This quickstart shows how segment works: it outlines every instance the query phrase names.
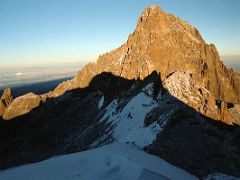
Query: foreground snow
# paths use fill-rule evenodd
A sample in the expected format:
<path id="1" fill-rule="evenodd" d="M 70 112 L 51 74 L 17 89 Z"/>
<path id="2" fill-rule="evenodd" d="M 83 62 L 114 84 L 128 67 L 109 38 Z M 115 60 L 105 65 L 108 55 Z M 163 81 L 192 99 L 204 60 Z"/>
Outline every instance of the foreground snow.
<path id="1" fill-rule="evenodd" d="M 172 165 L 157 157 L 150 155 L 131 144 L 111 144 L 100 148 L 91 150 L 53 158 L 37 163 L 23 166 L 7 170 L 0 171 L 0 179 L 9 180 L 17 180 L 21 179 L 26 180 L 47 180 L 54 179 L 61 180 L 70 179 L 75 180 L 79 179 L 84 180 L 84 179 L 91 180 L 100 179 L 104 180 L 111 179 L 120 180 L 129 179 L 133 180 L 136 179 L 140 180 L 147 179 L 155 180 L 162 179 L 197 179 L 197 178 L 183 170 Z"/>
<path id="2" fill-rule="evenodd" d="M 240 177 L 236 177 L 227 175 L 220 173 L 215 173 L 213 174 L 209 174 L 206 178 L 205 176 L 204 180 L 239 180 L 240 178 Z"/>

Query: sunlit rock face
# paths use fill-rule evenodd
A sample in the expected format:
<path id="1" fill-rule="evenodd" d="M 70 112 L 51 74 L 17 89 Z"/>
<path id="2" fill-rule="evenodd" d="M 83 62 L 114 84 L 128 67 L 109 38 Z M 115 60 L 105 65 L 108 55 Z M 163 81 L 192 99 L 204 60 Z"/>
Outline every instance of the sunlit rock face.
<path id="1" fill-rule="evenodd" d="M 192 78 L 192 75 L 184 72 L 182 72 L 177 71 L 168 76 L 164 82 L 164 85 L 166 89 L 168 89 L 169 93 L 183 102 L 189 106 L 193 108 L 202 114 L 206 115 L 206 116 L 216 120 L 220 120 L 225 123 L 228 124 L 240 124 L 240 114 L 235 112 L 240 112 L 240 110 L 238 106 L 234 107 L 234 104 L 228 103 L 218 100 L 216 100 L 211 91 L 210 91 L 205 88 L 199 83 Z"/>

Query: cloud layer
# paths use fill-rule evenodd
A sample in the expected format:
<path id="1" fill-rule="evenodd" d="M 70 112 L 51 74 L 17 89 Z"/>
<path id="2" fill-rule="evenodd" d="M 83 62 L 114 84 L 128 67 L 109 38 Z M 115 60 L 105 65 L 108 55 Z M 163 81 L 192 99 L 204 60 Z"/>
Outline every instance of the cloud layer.
<path id="1" fill-rule="evenodd" d="M 1 69 L 0 74 L 0 89 L 2 89 L 6 87 L 14 87 L 23 85 L 27 84 L 31 84 L 37 82 L 42 82 L 57 79 L 74 76 L 75 75 L 77 71 L 79 71 L 84 64 L 85 63 L 70 63 L 72 64 L 67 64 L 53 65 L 49 66 L 49 65 L 36 66 L 32 67 L 21 67 L 7 68 Z"/>

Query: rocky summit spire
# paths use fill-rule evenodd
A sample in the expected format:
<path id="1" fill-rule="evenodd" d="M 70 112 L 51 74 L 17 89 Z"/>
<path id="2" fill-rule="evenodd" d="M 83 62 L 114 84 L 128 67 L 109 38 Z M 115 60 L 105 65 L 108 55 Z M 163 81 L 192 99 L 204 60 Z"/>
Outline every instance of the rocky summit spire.
<path id="1" fill-rule="evenodd" d="M 161 6 L 156 5 L 152 5 L 151 7 L 145 8 L 141 16 L 139 17 L 136 29 L 136 31 L 147 31 L 149 32 L 165 30 L 163 29 L 166 28 L 166 15 L 164 11 L 159 7 Z"/>

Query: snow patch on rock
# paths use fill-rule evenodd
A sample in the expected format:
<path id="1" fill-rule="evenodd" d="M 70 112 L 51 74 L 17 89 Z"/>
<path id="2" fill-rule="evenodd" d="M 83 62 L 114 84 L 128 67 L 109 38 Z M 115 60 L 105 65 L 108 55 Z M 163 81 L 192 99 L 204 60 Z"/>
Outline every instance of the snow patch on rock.
<path id="1" fill-rule="evenodd" d="M 98 104 L 98 108 L 101 109 L 103 107 L 104 101 L 104 96 L 102 96 Z"/>

